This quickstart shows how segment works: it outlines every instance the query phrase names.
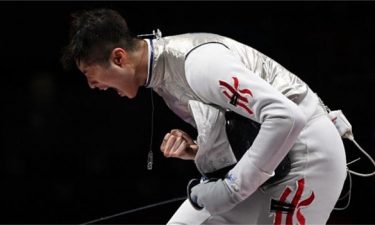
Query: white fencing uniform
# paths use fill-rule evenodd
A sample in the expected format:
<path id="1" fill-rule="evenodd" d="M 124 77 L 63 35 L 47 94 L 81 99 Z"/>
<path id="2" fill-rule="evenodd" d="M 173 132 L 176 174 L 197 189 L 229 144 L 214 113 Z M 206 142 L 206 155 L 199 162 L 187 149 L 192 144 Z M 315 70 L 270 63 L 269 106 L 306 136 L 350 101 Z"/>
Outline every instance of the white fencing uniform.
<path id="1" fill-rule="evenodd" d="M 203 210 L 196 210 L 186 200 L 170 220 L 170 224 L 325 224 L 340 194 L 346 175 L 346 164 L 344 147 L 341 138 L 326 112 L 320 105 L 317 96 L 304 82 L 271 59 L 252 48 L 225 37 L 212 34 L 186 34 L 148 41 L 149 46 L 152 51 L 150 62 L 152 71 L 149 75 L 147 85 L 155 90 L 172 110 L 183 119 L 197 128 L 198 132 L 197 142 L 200 148 L 194 160 L 198 169 L 203 175 L 237 163 L 222 181 L 227 189 L 228 196 L 215 196 L 215 192 L 209 192 L 212 196 Z M 225 121 L 224 114 L 227 109 L 261 124 L 259 132 L 252 145 L 237 162 L 225 133 Z M 274 174 L 275 169 L 288 154 L 291 162 L 291 169 L 287 176 L 267 182 Z"/>

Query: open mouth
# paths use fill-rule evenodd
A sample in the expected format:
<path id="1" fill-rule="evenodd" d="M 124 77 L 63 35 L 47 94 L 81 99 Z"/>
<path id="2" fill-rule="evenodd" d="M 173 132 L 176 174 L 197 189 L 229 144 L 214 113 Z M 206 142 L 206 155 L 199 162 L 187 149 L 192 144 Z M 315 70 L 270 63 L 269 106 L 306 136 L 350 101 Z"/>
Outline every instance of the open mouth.
<path id="1" fill-rule="evenodd" d="M 108 88 L 109 87 L 103 86 L 96 86 L 97 89 L 102 91 L 106 91 Z"/>
<path id="2" fill-rule="evenodd" d="M 98 87 L 99 90 L 103 91 L 107 91 L 107 90 L 116 92 L 119 96 L 124 97 L 125 95 L 121 90 L 114 87 Z"/>

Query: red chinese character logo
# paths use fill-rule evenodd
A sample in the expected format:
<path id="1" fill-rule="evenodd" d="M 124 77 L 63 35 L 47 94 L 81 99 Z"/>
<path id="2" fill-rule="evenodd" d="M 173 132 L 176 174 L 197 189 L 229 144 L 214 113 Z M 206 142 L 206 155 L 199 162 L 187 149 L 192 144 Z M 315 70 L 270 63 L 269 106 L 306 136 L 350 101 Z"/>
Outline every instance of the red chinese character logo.
<path id="1" fill-rule="evenodd" d="M 233 86 L 224 81 L 220 80 L 219 81 L 220 86 L 225 89 L 221 92 L 229 99 L 229 103 L 237 107 L 237 106 L 240 107 L 250 114 L 250 115 L 253 114 L 252 110 L 245 104 L 250 102 L 248 100 L 246 96 L 246 95 L 253 96 L 251 91 L 248 89 L 239 89 L 239 81 L 237 77 L 232 77 L 234 82 Z"/>
<path id="2" fill-rule="evenodd" d="M 314 192 L 311 192 L 307 198 L 301 199 L 303 194 L 305 185 L 305 179 L 300 179 L 297 183 L 297 189 L 292 199 L 288 203 L 287 198 L 292 192 L 292 188 L 286 187 L 279 200 L 271 199 L 271 211 L 275 212 L 274 225 L 282 225 L 282 216 L 285 212 L 286 216 L 285 223 L 287 225 L 293 225 L 293 216 L 295 215 L 297 219 L 299 225 L 305 225 L 306 223 L 305 218 L 301 211 L 302 208 L 310 205 L 313 201 L 315 197 Z"/>

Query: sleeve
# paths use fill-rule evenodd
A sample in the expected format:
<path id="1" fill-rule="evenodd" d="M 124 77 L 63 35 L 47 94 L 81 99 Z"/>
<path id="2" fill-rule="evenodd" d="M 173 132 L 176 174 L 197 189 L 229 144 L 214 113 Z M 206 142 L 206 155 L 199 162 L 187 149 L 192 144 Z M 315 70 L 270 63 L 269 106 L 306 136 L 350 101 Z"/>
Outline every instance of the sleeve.
<path id="1" fill-rule="evenodd" d="M 227 48 L 221 44 L 211 43 L 199 47 L 193 50 L 188 56 L 185 63 L 185 68 L 187 80 L 193 91 L 204 101 L 208 103 L 217 105 L 225 109 L 228 109 L 257 122 L 262 124 L 258 134 L 249 150 L 245 153 L 234 168 L 229 172 L 225 181 L 233 193 L 233 198 L 238 201 L 245 199 L 250 195 L 263 183 L 273 175 L 276 168 L 291 148 L 304 126 L 306 122 L 304 115 L 298 106 L 287 98 L 265 81 L 251 71 Z"/>

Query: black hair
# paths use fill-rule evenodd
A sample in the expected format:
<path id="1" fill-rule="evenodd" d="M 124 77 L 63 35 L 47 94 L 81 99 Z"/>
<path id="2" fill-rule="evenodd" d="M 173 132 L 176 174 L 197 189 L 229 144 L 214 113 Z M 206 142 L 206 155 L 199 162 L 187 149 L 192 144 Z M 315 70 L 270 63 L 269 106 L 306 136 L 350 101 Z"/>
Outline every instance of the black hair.
<path id="1" fill-rule="evenodd" d="M 79 11 L 72 14 L 72 18 L 70 30 L 70 42 L 63 50 L 61 61 L 65 69 L 70 69 L 77 63 L 84 62 L 89 64 L 94 63 L 107 65 L 109 57 L 113 49 L 117 47 L 121 47 L 128 51 L 133 51 L 136 46 L 136 39 L 131 34 L 128 28 L 126 20 L 116 11 L 111 9 L 96 9 L 88 11 Z"/>

